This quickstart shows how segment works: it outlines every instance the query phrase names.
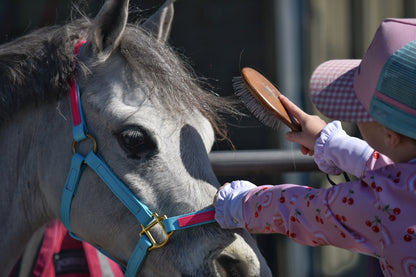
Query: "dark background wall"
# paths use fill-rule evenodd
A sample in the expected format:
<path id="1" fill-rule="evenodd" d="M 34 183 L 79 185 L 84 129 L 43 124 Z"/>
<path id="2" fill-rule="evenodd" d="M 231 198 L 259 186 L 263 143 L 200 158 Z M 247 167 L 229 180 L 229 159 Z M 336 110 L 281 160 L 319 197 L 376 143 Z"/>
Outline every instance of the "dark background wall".
<path id="1" fill-rule="evenodd" d="M 231 78 L 237 76 L 241 67 L 249 65 L 259 68 L 271 76 L 275 76 L 274 64 L 269 62 L 275 60 L 273 37 L 274 31 L 271 0 L 229 0 L 225 1 L 217 0 L 212 1 L 202 0 L 180 0 L 175 3 L 175 19 L 169 43 L 175 47 L 177 51 L 187 57 L 188 62 L 192 65 L 199 76 L 206 78 L 214 91 L 224 97 L 232 94 Z M 56 0 L 0 0 L 0 42 L 8 41 L 41 26 L 66 23 L 71 17 L 71 10 L 73 6 L 70 1 Z M 231 119 L 230 135 L 234 144 L 237 149 L 252 149 L 268 147 L 269 134 L 272 132 L 251 118 Z M 132 18 L 146 17 L 153 13 L 164 1 L 157 0 L 131 1 L 131 11 L 140 11 Z M 93 17 L 102 5 L 103 0 L 79 1 L 74 2 L 88 15 Z M 230 145 L 225 143 L 219 143 L 215 149 L 230 149 Z M 256 136 L 252 138 L 247 138 L 247 131 L 255 131 Z"/>

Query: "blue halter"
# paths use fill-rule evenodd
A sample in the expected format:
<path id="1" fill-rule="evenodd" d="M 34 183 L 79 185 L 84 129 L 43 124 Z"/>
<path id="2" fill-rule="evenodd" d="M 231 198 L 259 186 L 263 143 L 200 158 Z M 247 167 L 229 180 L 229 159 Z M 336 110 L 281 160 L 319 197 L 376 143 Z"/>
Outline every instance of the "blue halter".
<path id="1" fill-rule="evenodd" d="M 66 181 L 61 203 L 61 220 L 71 235 L 74 239 L 83 240 L 75 235 L 71 226 L 70 219 L 72 200 L 75 195 L 83 169 L 88 166 L 96 173 L 118 198 L 130 211 L 137 219 L 141 225 L 142 229 L 138 243 L 129 260 L 125 272 L 126 276 L 137 276 L 138 273 L 148 253 L 154 249 L 160 248 L 167 244 L 174 231 L 209 223 L 215 222 L 215 210 L 212 208 L 197 212 L 169 218 L 165 215 L 161 216 L 151 212 L 148 207 L 135 196 L 131 191 L 113 172 L 102 158 L 97 153 L 98 148 L 94 137 L 88 133 L 87 127 L 83 115 L 79 88 L 75 79 L 71 82 L 70 101 L 73 123 L 73 155 L 69 172 Z M 85 140 L 89 140 L 93 143 L 93 148 L 85 157 L 77 152 L 77 144 Z M 164 230 L 166 237 L 165 241 L 161 242 L 157 242 L 153 237 L 150 231 L 155 225 L 159 225 Z M 76 55 L 78 55 L 85 41 L 77 44 L 75 48 Z M 100 251 L 117 262 L 117 261 L 102 249 L 95 247 Z"/>

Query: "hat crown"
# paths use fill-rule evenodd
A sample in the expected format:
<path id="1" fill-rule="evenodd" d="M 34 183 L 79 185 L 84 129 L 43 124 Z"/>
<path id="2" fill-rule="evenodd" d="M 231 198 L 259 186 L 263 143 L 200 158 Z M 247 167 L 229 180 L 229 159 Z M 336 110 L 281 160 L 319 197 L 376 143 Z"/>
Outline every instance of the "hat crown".
<path id="1" fill-rule="evenodd" d="M 407 106 L 412 109 L 416 110 L 416 39 L 398 50 L 393 54 L 385 64 L 380 74 L 376 89 L 376 94 L 372 97 L 377 97 L 381 94 L 391 99 L 391 103 L 397 102 Z M 387 98 L 386 101 L 390 101 Z"/>
<path id="2" fill-rule="evenodd" d="M 375 92 L 370 103 L 370 113 L 373 118 L 389 128 L 404 135 L 411 137 L 416 138 L 416 47 L 416 39 L 396 51 L 388 60 L 385 64 L 380 74 Z"/>
<path id="3" fill-rule="evenodd" d="M 386 63 L 389 61 L 393 54 L 406 45 L 416 39 L 416 19 L 385 19 L 378 29 L 360 64 L 359 68 L 356 72 L 353 81 L 354 85 L 354 89 L 356 96 L 366 109 L 368 112 L 372 98 L 375 94 L 377 85 L 380 79 L 381 73 Z"/>
<path id="4" fill-rule="evenodd" d="M 365 122 L 376 120 L 385 126 L 397 132 L 416 139 L 416 19 L 388 19 L 382 22 L 375 35 L 362 60 L 334 60 L 323 63 L 312 74 L 310 85 L 312 100 L 319 110 L 324 114 L 332 118 L 352 122 Z"/>

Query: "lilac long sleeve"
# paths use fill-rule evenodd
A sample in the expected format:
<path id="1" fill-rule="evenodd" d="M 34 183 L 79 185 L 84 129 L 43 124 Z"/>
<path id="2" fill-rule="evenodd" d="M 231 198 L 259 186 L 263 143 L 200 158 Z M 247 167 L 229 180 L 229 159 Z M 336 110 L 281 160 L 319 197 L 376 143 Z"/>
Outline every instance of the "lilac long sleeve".
<path id="1" fill-rule="evenodd" d="M 363 140 L 353 137 L 348 136 L 342 128 L 340 121 L 333 121 L 326 126 L 322 131 L 320 136 L 316 142 L 314 151 L 315 153 L 314 158 L 319 168 L 324 172 L 329 174 L 338 175 L 344 171 L 352 174 L 358 177 L 361 177 L 366 169 L 366 164 L 374 150 Z"/>

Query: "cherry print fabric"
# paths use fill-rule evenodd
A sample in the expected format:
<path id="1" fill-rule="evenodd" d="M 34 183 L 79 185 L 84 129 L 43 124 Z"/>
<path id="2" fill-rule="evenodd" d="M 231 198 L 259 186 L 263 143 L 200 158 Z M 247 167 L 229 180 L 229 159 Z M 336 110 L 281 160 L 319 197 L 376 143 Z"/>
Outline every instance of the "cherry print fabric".
<path id="1" fill-rule="evenodd" d="M 227 227 L 226 218 L 233 223 L 243 221 L 239 224 L 253 233 L 280 233 L 285 234 L 300 243 L 312 246 L 331 245 L 377 257 L 385 276 L 416 276 L 416 191 L 416 164 L 411 162 L 402 164 L 393 164 L 389 158 L 372 150 L 372 154 L 368 156 L 368 148 L 363 146 L 361 140 L 357 147 L 365 150 L 360 158 L 357 149 L 352 149 L 357 141 L 339 131 L 340 125 L 330 131 L 326 141 L 337 131 L 337 141 L 343 140 L 341 144 L 327 143 L 323 140 L 324 153 L 332 153 L 326 157 L 336 160 L 325 160 L 327 164 L 346 170 L 348 166 L 336 163 L 341 159 L 337 155 L 345 156 L 346 150 L 339 147 L 348 147 L 354 162 L 363 165 L 362 169 L 357 168 L 352 162 L 354 170 L 350 173 L 359 175 L 360 180 L 341 184 L 328 188 L 319 189 L 291 184 L 261 186 L 257 187 L 246 181 L 238 181 L 239 193 L 244 195 L 244 198 L 228 195 L 234 193 L 231 188 L 217 198 L 216 207 L 221 207 L 228 201 L 227 205 L 240 207 L 243 211 L 241 220 L 239 217 L 241 213 L 227 214 L 232 210 L 218 209 L 216 217 L 221 226 Z M 239 199 L 235 203 L 232 199 Z"/>

